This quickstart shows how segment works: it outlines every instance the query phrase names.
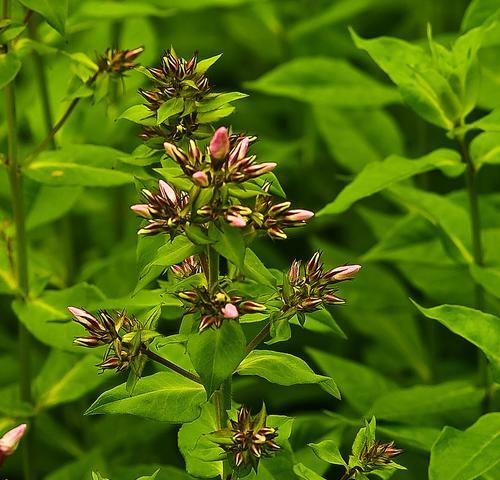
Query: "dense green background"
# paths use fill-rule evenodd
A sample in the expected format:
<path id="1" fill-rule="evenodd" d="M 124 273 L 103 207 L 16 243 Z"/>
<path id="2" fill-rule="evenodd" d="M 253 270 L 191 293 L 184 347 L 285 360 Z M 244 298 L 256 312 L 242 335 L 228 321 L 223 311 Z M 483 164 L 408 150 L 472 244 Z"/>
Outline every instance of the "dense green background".
<path id="1" fill-rule="evenodd" d="M 35 14 L 35 37 L 56 49 L 41 56 L 45 66 L 54 120 L 66 109 L 75 64 L 63 52 L 84 52 L 91 58 L 111 45 L 129 48 L 145 45 L 142 65 L 157 65 L 163 50 L 171 45 L 184 57 L 199 49 L 202 59 L 223 52 L 223 58 L 211 69 L 211 80 L 218 91 L 242 91 L 251 96 L 238 102 L 236 112 L 227 120 L 235 129 L 258 135 L 260 160 L 278 162 L 277 172 L 290 200 L 302 207 L 317 211 L 333 199 L 363 166 L 395 153 L 414 158 L 452 143 L 441 130 L 428 124 L 400 102 L 396 89 L 366 54 L 354 46 L 348 26 L 364 37 L 388 35 L 423 43 L 429 21 L 435 38 L 445 42 L 456 36 L 469 1 L 459 0 L 261 0 L 149 0 L 115 3 L 70 0 L 66 34 L 62 36 Z M 270 267 L 287 268 L 292 258 L 305 258 L 320 247 L 328 264 L 363 263 L 363 269 L 356 280 L 342 289 L 349 304 L 331 311 L 348 336 L 347 342 L 323 332 L 296 331 L 292 341 L 276 346 L 294 354 L 306 351 L 313 366 L 336 379 L 344 398 L 340 403 L 315 387 L 277 387 L 256 379 L 242 378 L 235 384 L 235 397 L 258 408 L 264 399 L 270 412 L 298 417 L 291 439 L 299 461 L 322 468 L 306 445 L 311 441 L 344 435 L 347 447 L 363 415 L 374 411 L 382 427 L 379 434 L 408 450 L 399 460 L 410 471 L 397 473 L 393 479 L 426 479 L 430 447 L 444 425 L 465 429 L 478 418 L 481 392 L 475 388 L 477 349 L 437 323 L 421 316 L 408 297 L 427 307 L 445 303 L 473 306 L 473 282 L 466 267 L 438 239 L 443 233 L 416 211 L 410 214 L 381 195 L 362 200 L 344 214 L 319 218 L 281 244 L 263 239 L 256 249 Z M 138 280 L 135 256 L 137 220 L 128 210 L 138 195 L 133 184 L 114 188 L 66 187 L 53 194 L 29 179 L 26 183 L 33 297 L 45 288 L 58 289 L 89 281 L 111 299 L 128 295 Z M 152 464 L 183 466 L 176 444 L 177 427 L 125 416 L 86 417 L 82 414 L 103 388 L 124 381 L 109 373 L 98 377 L 91 367 L 81 373 L 81 395 L 74 386 L 58 400 L 53 388 L 43 387 L 57 399 L 45 398 L 36 425 L 37 468 L 48 480 L 89 478 L 90 466 L 118 480 L 127 480 L 154 471 Z M 103 101 L 94 105 L 84 99 L 56 138 L 59 146 L 87 143 L 110 146 L 129 153 L 140 143 L 137 125 L 116 118 L 127 106 L 140 102 L 136 90 L 146 79 L 133 71 Z M 0 257 L 1 314 L 0 333 L 0 428 L 5 430 L 14 414 L 17 372 L 16 319 L 11 308 L 12 275 L 6 254 L 12 232 L 7 174 L 2 168 L 0 175 L 1 250 Z M 27 53 L 16 82 L 21 157 L 46 136 L 33 56 Z M 49 349 L 38 342 L 32 349 L 34 374 L 41 376 L 40 385 L 55 386 L 68 367 L 80 359 L 69 343 L 51 354 L 52 366 L 42 371 Z M 451 179 L 437 172 L 418 175 L 413 185 L 445 195 L 454 190 L 457 205 L 464 204 L 463 178 Z M 483 55 L 489 79 L 483 86 L 481 106 L 490 109 L 500 104 L 497 48 Z M 479 180 L 491 224 L 499 213 L 498 168 L 485 166 Z M 372 405 L 376 398 L 394 389 L 446 383 L 441 391 L 419 390 Z M 12 480 L 20 478 L 20 454 L 7 461 L 4 475 Z M 3 109 L 0 118 L 0 150 L 6 153 L 6 129 Z M 186 480 L 189 476 L 163 468 L 160 479 Z M 352 424 L 320 414 L 323 408 L 352 418 Z M 42 314 L 36 308 L 19 313 L 30 319 Z M 332 353 L 347 360 L 325 358 L 311 349 Z M 14 16 L 21 19 L 25 10 L 14 1 Z M 81 291 L 82 304 L 95 293 Z M 175 326 L 164 321 L 165 332 L 174 332 Z M 489 309 L 493 314 L 499 305 L 489 299 Z M 399 235 L 386 236 L 397 223 Z M 331 479 L 339 478 L 341 471 L 330 470 Z M 66 298 L 53 301 L 62 308 Z"/>

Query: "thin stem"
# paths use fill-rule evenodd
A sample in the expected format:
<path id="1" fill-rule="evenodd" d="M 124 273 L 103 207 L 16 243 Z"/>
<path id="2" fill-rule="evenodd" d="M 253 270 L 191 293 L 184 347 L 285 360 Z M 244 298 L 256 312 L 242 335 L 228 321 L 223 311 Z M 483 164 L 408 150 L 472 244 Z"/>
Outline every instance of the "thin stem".
<path id="1" fill-rule="evenodd" d="M 341 480 L 350 480 L 352 478 L 352 474 L 356 472 L 354 470 L 348 469 L 340 479 Z"/>
<path id="2" fill-rule="evenodd" d="M 26 164 L 28 164 L 34 160 L 46 147 L 54 141 L 54 138 L 57 133 L 62 127 L 70 116 L 73 111 L 80 101 L 80 97 L 79 97 L 72 100 L 70 104 L 58 122 L 54 125 L 49 133 L 46 137 L 33 151 L 26 159 Z M 87 87 L 88 86 L 92 85 L 96 80 L 98 76 L 101 73 L 99 69 L 86 83 Z"/>
<path id="3" fill-rule="evenodd" d="M 47 82 L 47 78 L 45 66 L 41 55 L 34 49 L 32 54 L 35 71 L 35 74 L 42 106 L 42 109 L 45 126 L 48 136 L 52 129 L 53 122 Z M 29 22 L 28 27 L 29 35 L 33 40 L 37 40 L 36 26 L 33 22 Z M 49 142 L 51 149 L 55 148 L 55 142 L 53 137 L 51 137 Z"/>
<path id="4" fill-rule="evenodd" d="M 11 191 L 12 211 L 16 235 L 16 272 L 18 288 L 18 295 L 23 299 L 27 298 L 29 291 L 29 284 L 27 246 L 22 178 L 18 163 L 18 142 L 15 101 L 15 90 L 14 81 L 5 86 L 5 108 L 7 125 L 8 153 L 7 164 Z M 19 334 L 18 338 L 20 371 L 20 395 L 22 400 L 32 404 L 30 348 L 31 339 L 28 331 L 22 322 L 19 322 Z M 31 480 L 35 479 L 33 449 L 33 428 L 23 443 L 23 467 L 25 480 Z M 3 11 L 5 19 L 10 17 L 10 0 L 3 0 Z"/>
<path id="5" fill-rule="evenodd" d="M 252 351 L 269 335 L 271 327 L 271 326 L 270 322 L 263 327 L 260 331 L 248 344 L 246 349 L 246 353 L 247 355 Z"/>
<path id="6" fill-rule="evenodd" d="M 474 263 L 478 266 L 483 266 L 484 262 L 484 258 L 481 234 L 481 221 L 479 203 L 479 198 L 477 184 L 477 172 L 470 155 L 469 148 L 464 136 L 461 136 L 457 139 L 460 146 L 463 161 L 466 166 L 466 172 L 465 176 L 469 202 L 469 211 Z M 493 396 L 492 380 L 489 372 L 488 363 L 483 353 L 479 350 L 478 375 L 480 383 L 486 390 L 486 394 L 482 405 L 484 414 L 490 410 Z M 477 310 L 484 310 L 484 291 L 481 285 L 476 282 L 474 287 L 475 289 L 475 302 Z"/>
<path id="7" fill-rule="evenodd" d="M 214 290 L 218 283 L 219 276 L 220 260 L 218 252 L 212 247 L 208 245 L 207 249 L 207 253 L 208 271 L 207 279 L 209 286 L 210 291 Z"/>
<path id="8" fill-rule="evenodd" d="M 196 375 L 186 370 L 174 363 L 146 348 L 141 351 L 147 356 L 147 357 L 154 361 L 163 365 L 181 375 L 197 383 L 201 384 L 201 379 Z"/>

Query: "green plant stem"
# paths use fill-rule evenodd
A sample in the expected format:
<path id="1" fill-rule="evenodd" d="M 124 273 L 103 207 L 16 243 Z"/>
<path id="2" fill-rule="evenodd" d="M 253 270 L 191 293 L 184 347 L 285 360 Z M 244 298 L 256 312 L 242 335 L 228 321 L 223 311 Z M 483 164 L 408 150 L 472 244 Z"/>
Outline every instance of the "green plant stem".
<path id="1" fill-rule="evenodd" d="M 57 123 L 53 126 L 51 130 L 44 140 L 33 150 L 26 160 L 26 164 L 29 164 L 31 162 L 44 150 L 54 141 L 55 136 L 65 123 L 70 116 L 73 111 L 80 101 L 80 97 L 79 97 L 72 100 L 70 104 L 62 116 Z M 98 76 L 101 73 L 99 69 L 86 83 L 87 86 L 91 86 L 96 80 Z"/>
<path id="2" fill-rule="evenodd" d="M 269 335 L 271 327 L 271 323 L 267 323 L 260 331 L 248 344 L 246 349 L 246 353 L 247 355 L 252 351 Z"/>
<path id="3" fill-rule="evenodd" d="M 231 400 L 232 392 L 231 390 L 232 384 L 231 376 L 223 382 L 223 383 L 218 391 L 214 392 L 212 400 L 216 413 L 216 417 L 219 429 L 225 428 L 228 420 L 227 412 L 231 407 Z M 220 257 L 217 251 L 209 245 L 205 256 L 201 256 L 207 280 L 209 291 L 213 292 L 218 285 L 220 265 Z M 232 474 L 232 469 L 227 460 L 223 461 L 223 468 L 222 479 L 230 478 Z"/>
<path id="4" fill-rule="evenodd" d="M 464 136 L 457 138 L 460 148 L 463 161 L 466 167 L 465 179 L 469 202 L 469 208 L 470 224 L 472 240 L 474 264 L 480 267 L 484 265 L 484 259 L 481 234 L 481 223 L 477 182 L 477 172 L 470 155 L 469 148 Z M 479 351 L 478 374 L 480 385 L 484 387 L 486 392 L 482 407 L 484 414 L 490 410 L 494 392 L 491 378 L 488 366 L 488 362 L 483 353 Z M 481 285 L 476 282 L 474 286 L 475 290 L 475 302 L 477 310 L 484 310 L 484 291 Z"/>
<path id="5" fill-rule="evenodd" d="M 181 375 L 195 382 L 200 384 L 202 383 L 200 377 L 186 370 L 174 363 L 146 348 L 142 350 L 145 355 L 152 360 L 163 365 Z"/>
<path id="6" fill-rule="evenodd" d="M 29 285 L 28 264 L 22 177 L 18 162 L 18 145 L 15 100 L 15 89 L 14 80 L 7 85 L 4 90 L 8 145 L 8 152 L 7 163 L 11 193 L 13 219 L 16 233 L 16 273 L 18 289 L 18 294 L 24 301 L 27 297 L 29 292 Z M 22 401 L 32 404 L 31 379 L 30 344 L 31 340 L 30 335 L 23 323 L 19 322 L 18 344 L 19 348 L 20 380 L 20 396 Z M 24 480 L 34 480 L 35 476 L 33 449 L 33 428 L 22 442 L 23 457 Z M 10 17 L 10 0 L 3 0 L 3 11 L 5 19 Z"/>

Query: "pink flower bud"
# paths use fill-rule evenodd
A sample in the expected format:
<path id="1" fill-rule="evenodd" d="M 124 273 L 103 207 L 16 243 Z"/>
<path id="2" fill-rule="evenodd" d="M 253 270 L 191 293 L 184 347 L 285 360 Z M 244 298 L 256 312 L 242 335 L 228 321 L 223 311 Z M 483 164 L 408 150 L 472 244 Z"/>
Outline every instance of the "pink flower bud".
<path id="1" fill-rule="evenodd" d="M 244 158 L 248 150 L 250 141 L 249 137 L 243 137 L 231 151 L 228 163 L 230 166 Z"/>
<path id="2" fill-rule="evenodd" d="M 92 336 L 88 336 L 90 337 L 76 337 L 73 341 L 74 344 L 80 346 L 92 348 L 99 346 L 103 344 L 98 337 Z"/>
<path id="3" fill-rule="evenodd" d="M 225 127 L 219 127 L 214 134 L 210 142 L 209 149 L 210 153 L 213 158 L 217 160 L 221 160 L 225 158 L 229 151 L 230 145 L 228 132 Z"/>
<path id="4" fill-rule="evenodd" d="M 232 303 L 227 303 L 221 310 L 221 312 L 225 318 L 229 319 L 233 319 L 238 318 L 239 314 L 238 310 L 235 305 L 231 304 Z"/>
<path id="5" fill-rule="evenodd" d="M 134 213 L 144 218 L 151 218 L 151 215 L 149 211 L 149 206 L 146 204 L 135 204 L 137 205 L 132 205 L 130 208 Z"/>
<path id="6" fill-rule="evenodd" d="M 245 219 L 241 215 L 235 214 L 233 215 L 231 214 L 226 216 L 226 219 L 231 226 L 234 227 L 238 228 L 242 228 L 246 227 L 247 224 Z"/>
<path id="7" fill-rule="evenodd" d="M 90 313 L 83 309 L 75 307 L 68 307 L 69 312 L 73 315 L 74 321 L 80 324 L 86 329 L 90 331 L 99 331 L 103 329 L 99 321 Z"/>
<path id="8" fill-rule="evenodd" d="M 202 171 L 197 171 L 192 175 L 192 179 L 194 183 L 201 187 L 208 187 L 210 183 L 208 177 L 206 173 Z"/>
<path id="9" fill-rule="evenodd" d="M 286 233 L 281 229 L 278 227 L 275 226 L 268 229 L 267 230 L 268 235 L 272 238 L 279 239 L 286 239 L 287 237 Z"/>
<path id="10" fill-rule="evenodd" d="M 288 279 L 291 284 L 294 284 L 299 279 L 300 273 L 301 261 L 295 260 L 292 263 L 288 273 Z"/>
<path id="11" fill-rule="evenodd" d="M 260 164 L 252 165 L 246 168 L 244 171 L 248 176 L 255 177 L 262 175 L 271 171 L 277 166 L 277 164 L 273 162 L 267 162 Z"/>
<path id="12" fill-rule="evenodd" d="M 163 143 L 166 152 L 171 158 L 181 164 L 183 164 L 187 163 L 187 158 L 184 152 L 175 145 L 168 142 Z"/>
<path id="13" fill-rule="evenodd" d="M 345 280 L 350 279 L 361 269 L 361 265 L 347 265 L 334 268 L 330 270 L 325 273 L 324 278 L 328 280 L 341 281 Z"/>
<path id="14" fill-rule="evenodd" d="M 13 454 L 25 433 L 27 426 L 26 424 L 22 424 L 5 433 L 0 439 L 0 465 L 2 464 L 4 457 L 9 456 Z"/>
<path id="15" fill-rule="evenodd" d="M 253 313 L 254 312 L 262 312 L 266 311 L 266 306 L 260 303 L 259 303 L 249 300 L 245 301 L 244 301 L 239 304 L 239 309 L 245 312 Z"/>
<path id="16" fill-rule="evenodd" d="M 314 213 L 310 211 L 301 209 L 294 209 L 296 210 L 291 210 L 287 212 L 287 215 L 283 219 L 289 222 L 297 222 L 304 221 L 308 220 L 314 216 Z"/>
<path id="17" fill-rule="evenodd" d="M 340 297 L 339 297 L 332 293 L 328 293 L 324 295 L 324 300 L 329 303 L 334 304 L 344 304 L 346 300 Z"/>
<path id="18" fill-rule="evenodd" d="M 141 46 L 131 50 L 126 50 L 124 55 L 125 59 L 129 60 L 133 60 L 134 59 L 144 51 L 144 47 L 142 46 Z"/>
<path id="19" fill-rule="evenodd" d="M 321 268 L 320 259 L 321 261 L 321 252 L 317 251 L 306 264 L 306 274 L 309 275 L 314 273 L 319 269 Z"/>
<path id="20" fill-rule="evenodd" d="M 177 204 L 177 195 L 174 189 L 166 182 L 162 180 L 159 180 L 159 186 L 160 192 L 162 196 L 169 199 L 172 204 Z"/>

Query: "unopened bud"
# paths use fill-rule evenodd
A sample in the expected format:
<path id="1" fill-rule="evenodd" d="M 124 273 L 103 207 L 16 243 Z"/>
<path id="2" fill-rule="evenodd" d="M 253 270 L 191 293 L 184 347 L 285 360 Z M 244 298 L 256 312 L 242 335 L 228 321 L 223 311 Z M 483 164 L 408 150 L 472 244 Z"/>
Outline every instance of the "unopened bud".
<path id="1" fill-rule="evenodd" d="M 74 307 L 68 307 L 69 312 L 73 315 L 73 320 L 81 325 L 87 330 L 91 332 L 94 331 L 102 331 L 103 328 L 97 318 L 85 310 L 80 308 Z"/>
<path id="2" fill-rule="evenodd" d="M 227 156 L 230 147 L 228 131 L 226 127 L 219 127 L 214 134 L 210 142 L 209 149 L 211 157 L 217 160 L 222 160 Z"/>
<path id="3" fill-rule="evenodd" d="M 168 155 L 174 160 L 181 164 L 183 164 L 187 162 L 187 158 L 184 152 L 174 144 L 165 141 L 164 146 L 165 150 Z"/>
<path id="4" fill-rule="evenodd" d="M 0 439 L 0 467 L 3 462 L 4 458 L 13 454 L 17 448 L 20 442 L 26 431 L 27 426 L 26 424 L 22 424 L 6 432 Z"/>
<path id="5" fill-rule="evenodd" d="M 165 198 L 168 198 L 172 204 L 177 204 L 177 195 L 175 191 L 168 183 L 163 180 L 159 180 L 159 187 L 161 195 Z"/>
<path id="6" fill-rule="evenodd" d="M 324 295 L 324 300 L 329 303 L 334 304 L 344 304 L 346 300 L 332 293 L 328 293 Z"/>
<path id="7" fill-rule="evenodd" d="M 260 303 L 259 303 L 252 301 L 248 300 L 240 303 L 238 306 L 239 309 L 245 312 L 251 313 L 258 312 L 262 312 L 266 310 L 266 306 Z"/>
<path id="8" fill-rule="evenodd" d="M 272 238 L 279 239 L 286 239 L 287 237 L 286 233 L 281 229 L 280 228 L 275 226 L 268 229 L 267 230 L 268 235 Z"/>
<path id="9" fill-rule="evenodd" d="M 229 224 L 233 227 L 238 228 L 242 228 L 246 227 L 247 223 L 245 219 L 245 218 L 238 214 L 232 215 L 231 214 L 226 216 L 226 219 Z"/>
<path id="10" fill-rule="evenodd" d="M 192 175 L 192 179 L 194 183 L 201 187 L 207 187 L 211 184 L 210 183 L 209 179 L 206 173 L 202 171 L 197 171 Z"/>
<path id="11" fill-rule="evenodd" d="M 177 295 L 180 299 L 193 303 L 197 301 L 199 297 L 198 293 L 194 291 L 185 291 L 183 292 L 178 292 Z"/>
<path id="12" fill-rule="evenodd" d="M 288 273 L 288 279 L 291 284 L 293 284 L 298 281 L 300 274 L 301 261 L 295 260 L 292 263 Z"/>
<path id="13" fill-rule="evenodd" d="M 297 222 L 306 221 L 313 217 L 314 213 L 310 211 L 302 209 L 296 209 L 294 210 L 289 210 L 284 218 L 285 221 L 292 222 Z"/>
<path id="14" fill-rule="evenodd" d="M 135 204 L 137 205 L 132 205 L 130 208 L 133 212 L 140 216 L 144 218 L 151 218 L 151 215 L 149 210 L 149 206 L 146 204 Z"/>
<path id="15" fill-rule="evenodd" d="M 92 348 L 99 346 L 103 344 L 99 338 L 95 336 L 91 336 L 87 337 L 76 337 L 73 341 L 74 344 L 80 346 Z"/>
<path id="16" fill-rule="evenodd" d="M 238 317 L 239 315 L 238 308 L 237 310 L 236 306 L 230 303 L 227 303 L 221 310 L 222 313 L 225 318 L 230 319 L 234 319 Z"/>
<path id="17" fill-rule="evenodd" d="M 132 60 L 134 59 L 142 53 L 144 52 L 144 48 L 145 47 L 141 46 L 134 49 L 128 50 L 125 51 L 125 55 L 124 56 L 126 60 Z"/>
<path id="18" fill-rule="evenodd" d="M 326 272 L 324 276 L 325 279 L 335 281 L 341 281 L 345 280 L 350 279 L 361 269 L 361 265 L 346 265 L 344 266 L 336 267 Z"/>

